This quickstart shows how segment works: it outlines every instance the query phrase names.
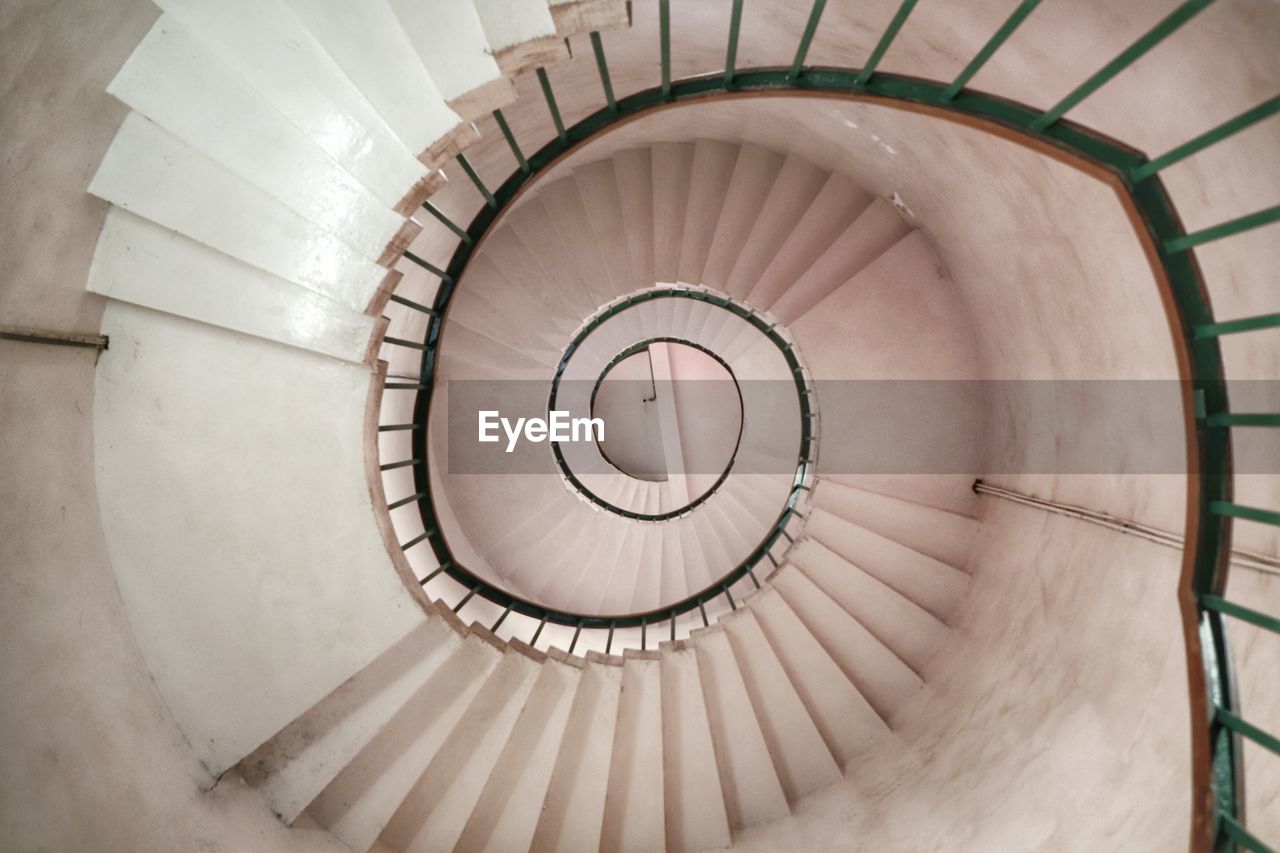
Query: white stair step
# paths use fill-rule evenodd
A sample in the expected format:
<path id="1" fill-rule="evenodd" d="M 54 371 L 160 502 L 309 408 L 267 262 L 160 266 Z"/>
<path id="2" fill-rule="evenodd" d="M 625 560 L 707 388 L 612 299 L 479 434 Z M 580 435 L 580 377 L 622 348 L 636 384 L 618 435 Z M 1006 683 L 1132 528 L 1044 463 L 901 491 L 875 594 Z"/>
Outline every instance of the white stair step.
<path id="1" fill-rule="evenodd" d="M 740 608 L 737 613 L 721 620 L 754 712 L 779 780 L 789 800 L 794 803 L 807 794 L 841 780 L 841 771 L 813 719 L 762 630 L 752 608 Z"/>
<path id="2" fill-rule="evenodd" d="M 728 847 L 731 840 L 730 824 L 705 700 L 700 681 L 698 660 L 692 647 L 664 641 L 661 645 L 662 747 L 667 847 L 673 850 L 701 850 Z"/>
<path id="3" fill-rule="evenodd" d="M 642 556 L 630 600 L 620 612 L 642 612 L 656 608 L 661 602 L 679 600 L 662 598 L 663 592 L 662 584 L 669 571 L 666 561 L 670 559 L 678 560 L 678 551 L 673 551 L 679 544 L 678 537 L 668 535 L 669 528 L 661 523 L 643 525 Z M 671 569 L 672 574 L 678 573 L 678 565 Z"/>
<path id="4" fill-rule="evenodd" d="M 286 0 L 294 12 L 412 153 L 429 166 L 439 166 L 467 140 L 477 138 L 457 113 L 450 108 L 421 60 L 387 0 L 363 0 L 358 4 L 337 0 Z"/>
<path id="5" fill-rule="evenodd" d="M 86 287 L 89 291 L 130 303 L 353 362 L 363 363 L 370 358 L 369 345 L 377 320 L 118 208 L 111 208 L 100 234 Z"/>
<path id="6" fill-rule="evenodd" d="M 581 660 L 547 657 L 543 663 L 509 739 L 456 846 L 455 851 L 490 851 L 496 853 L 530 848 L 559 753 L 565 741 L 566 727 L 582 674 Z"/>
<path id="7" fill-rule="evenodd" d="M 806 160 L 793 156 L 787 156 L 764 202 L 727 280 L 724 289 L 736 298 L 744 299 L 758 281 L 766 268 L 772 261 L 805 212 L 812 204 L 828 178 L 828 174 Z"/>
<path id="8" fill-rule="evenodd" d="M 823 477 L 838 484 L 899 499 L 972 518 L 976 517 L 979 499 L 973 491 L 974 476 L 967 474 L 845 474 L 827 473 Z"/>
<path id="9" fill-rule="evenodd" d="M 418 228 L 390 209 L 277 110 L 171 16 L 163 15 L 135 50 L 108 87 L 109 92 L 186 144 L 325 230 L 370 261 L 390 262 L 389 248 L 404 248 Z M 217 92 L 218 98 L 196 98 L 199 92 Z"/>
<path id="10" fill-rule="evenodd" d="M 711 501 L 704 504 L 692 516 L 707 569 L 707 584 L 717 580 L 737 564 L 734 553 L 745 552 L 736 532 L 716 501 Z"/>
<path id="11" fill-rule="evenodd" d="M 626 606 L 630 599 L 636 577 L 643 558 L 644 525 L 636 522 L 630 522 L 624 525 L 618 525 L 615 534 L 616 548 L 610 561 L 598 563 L 585 573 L 580 584 L 586 587 L 574 599 L 577 612 L 600 614 L 617 614 L 626 612 Z"/>
<path id="12" fill-rule="evenodd" d="M 694 145 L 687 209 L 684 223 L 677 274 L 680 281 L 697 284 L 702 282 L 704 269 L 738 157 L 739 148 L 735 144 L 709 140 L 697 140 Z"/>
<path id="13" fill-rule="evenodd" d="M 648 148 L 618 152 L 612 157 L 623 209 L 623 220 L 626 224 L 628 253 L 631 260 L 631 280 L 634 287 L 651 287 L 657 280 L 654 273 L 654 222 L 652 162 Z"/>
<path id="14" fill-rule="evenodd" d="M 807 538 L 789 552 L 788 559 L 881 642 L 917 673 L 923 673 L 925 666 L 946 641 L 948 632 L 944 624 L 912 601 L 815 540 Z"/>
<path id="15" fill-rule="evenodd" d="M 416 52 L 450 107 L 465 120 L 472 121 L 514 101 L 516 96 L 513 84 L 503 74 L 494 58 L 494 48 L 488 41 L 477 8 L 471 3 L 452 0 L 390 0 L 391 5 Z"/>
<path id="16" fill-rule="evenodd" d="M 969 555 L 978 525 L 975 519 L 884 495 L 880 495 L 820 479 L 813 492 L 813 505 L 961 570 L 967 568 Z"/>
<path id="17" fill-rule="evenodd" d="M 884 721 L 782 597 L 774 588 L 766 587 L 748 601 L 748 610 L 755 619 L 826 745 L 840 766 L 844 767 L 889 731 Z M 739 627 L 740 619 L 730 620 L 729 629 L 732 637 L 748 633 Z"/>
<path id="18" fill-rule="evenodd" d="M 363 313 L 390 272 L 358 254 L 345 243 L 137 113 L 130 113 L 121 127 L 88 189 L 91 193 L 133 213 Z M 190 203 L 198 197 L 200 205 Z"/>
<path id="19" fill-rule="evenodd" d="M 614 296 L 609 270 L 598 241 L 592 238 L 593 232 L 592 221 L 576 184 L 573 180 L 565 179 L 554 182 L 539 194 L 538 198 L 560 236 L 561 243 L 570 252 L 561 259 L 574 266 L 580 279 L 584 282 L 594 304 L 602 305 Z"/>
<path id="20" fill-rule="evenodd" d="M 549 0 L 550 9 L 558 31 L 563 35 L 567 35 L 619 28 L 630 26 L 631 21 L 630 4 L 627 0 Z"/>
<path id="21" fill-rule="evenodd" d="M 665 818 L 663 689 L 659 653 L 627 651 L 622 668 L 621 688 L 599 849 L 603 853 L 655 853 L 666 849 Z"/>
<path id="22" fill-rule="evenodd" d="M 788 803 L 728 637 L 720 625 L 694 633 L 692 637 L 715 750 L 715 757 L 729 822 L 735 830 L 766 823 L 789 814 Z"/>
<path id="23" fill-rule="evenodd" d="M 590 222 L 594 241 L 601 251 L 608 275 L 612 295 L 616 297 L 633 289 L 627 233 L 628 224 L 623 218 L 623 203 L 619 193 L 618 181 L 612 160 L 602 160 L 574 169 L 573 178 L 577 185 Z"/>
<path id="24" fill-rule="evenodd" d="M 631 605 L 642 577 L 649 572 L 657 573 L 658 567 L 656 562 L 661 554 L 650 551 L 651 534 L 655 529 L 653 524 L 646 522 L 633 522 L 629 528 L 617 562 L 611 573 L 611 578 L 604 588 L 594 612 L 605 614 L 620 614 L 632 612 Z"/>
<path id="25" fill-rule="evenodd" d="M 903 702 L 919 691 L 923 685 L 921 678 L 900 658 L 795 566 L 785 565 L 772 578 L 773 586 L 780 592 L 787 603 L 881 717 L 888 722 Z"/>
<path id="26" fill-rule="evenodd" d="M 242 775 L 265 795 L 273 811 L 290 824 L 392 718 L 461 644 L 461 635 L 444 617 L 430 617 L 322 701 L 241 762 Z"/>
<path id="27" fill-rule="evenodd" d="M 805 532 L 834 552 L 893 589 L 943 622 L 948 619 L 968 593 L 971 579 L 966 573 L 821 509 L 815 509 L 809 519 Z"/>
<path id="28" fill-rule="evenodd" d="M 380 115 L 282 0 L 226 0 L 214 4 L 198 0 L 161 0 L 157 5 L 181 21 L 185 29 L 202 40 L 281 113 L 373 192 L 387 206 L 405 215 L 414 212 L 438 182 L 395 135 Z"/>
<path id="29" fill-rule="evenodd" d="M 831 174 L 777 252 L 747 296 L 747 301 L 758 308 L 771 311 L 776 301 L 795 284 L 841 233 L 847 229 L 872 201 L 870 196 L 841 175 Z"/>
<path id="30" fill-rule="evenodd" d="M 607 785 L 610 774 L 622 679 L 622 666 L 596 653 L 590 653 L 570 709 L 566 729 L 534 836 L 529 847 L 531 853 L 569 853 L 598 850 L 600 846 Z"/>
<path id="31" fill-rule="evenodd" d="M 513 77 L 530 70 L 569 59 L 569 50 L 564 38 L 558 34 L 547 0 L 473 0 L 487 40 L 493 51 L 496 63 L 506 76 Z"/>
<path id="32" fill-rule="evenodd" d="M 677 280 L 678 270 L 691 181 L 695 147 L 688 143 L 675 143 L 657 142 L 651 146 L 653 191 L 654 253 L 654 275 L 658 282 L 673 282 Z"/>
<path id="33" fill-rule="evenodd" d="M 833 239 L 807 269 L 786 288 L 773 303 L 770 310 L 781 322 L 790 324 L 888 250 L 910 232 L 910 227 L 890 204 L 876 197 L 841 234 Z"/>
<path id="34" fill-rule="evenodd" d="M 379 839 L 393 849 L 413 853 L 430 853 L 455 847 L 468 819 L 501 755 L 535 682 L 540 666 L 528 656 L 514 647 L 508 647 L 499 662 L 384 829 Z"/>
<path id="35" fill-rule="evenodd" d="M 506 226 L 514 229 L 523 244 L 537 260 L 543 279 L 559 292 L 560 297 L 567 307 L 574 312 L 579 320 L 595 313 L 599 303 L 591 291 L 589 283 L 582 279 L 580 272 L 572 261 L 574 245 L 566 243 L 556 228 L 553 215 L 541 203 L 539 198 L 533 198 L 511 212 Z"/>
<path id="36" fill-rule="evenodd" d="M 686 562 L 680 530 L 683 521 L 661 523 L 658 528 L 661 538 L 661 564 L 656 583 L 652 587 L 646 584 L 640 589 L 646 594 L 635 602 L 634 611 L 648 611 L 656 608 L 663 602 L 675 602 L 688 597 L 693 591 L 689 578 L 689 568 Z"/>
<path id="37" fill-rule="evenodd" d="M 450 734 L 503 655 L 479 636 L 469 635 L 430 678 L 308 808 L 310 815 L 353 850 L 368 850 Z"/>
<path id="38" fill-rule="evenodd" d="M 745 143 L 740 148 L 703 270 L 702 283 L 724 291 L 743 248 L 777 178 L 783 163 L 782 155 Z"/>
<path id="39" fill-rule="evenodd" d="M 559 349 L 549 343 L 539 335 L 540 319 L 532 306 L 526 304 L 515 295 L 519 293 L 485 256 L 481 255 L 467 268 L 467 286 L 456 292 L 449 306 L 449 319 L 483 332 L 486 336 L 493 337 L 537 362 L 552 365 L 558 363 L 561 354 Z"/>
<path id="40" fill-rule="evenodd" d="M 480 330 L 471 328 L 461 323 L 450 323 L 442 338 L 451 356 L 469 362 L 504 372 L 509 379 L 549 379 L 553 372 L 553 363 L 545 354 L 537 358 L 513 348 Z"/>

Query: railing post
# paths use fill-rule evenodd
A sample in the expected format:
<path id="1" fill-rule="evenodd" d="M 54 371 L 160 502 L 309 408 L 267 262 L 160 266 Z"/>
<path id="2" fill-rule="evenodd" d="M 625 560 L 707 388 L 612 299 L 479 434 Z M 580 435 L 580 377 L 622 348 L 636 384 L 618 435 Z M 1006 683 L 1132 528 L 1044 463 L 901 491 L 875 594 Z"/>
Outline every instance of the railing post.
<path id="1" fill-rule="evenodd" d="M 568 142 L 567 133 L 545 68 L 537 68 L 536 75 L 538 80 L 554 124 L 559 139 L 563 144 Z"/>
<path id="2" fill-rule="evenodd" d="M 807 22 L 791 66 L 786 76 L 787 82 L 794 82 L 799 76 L 826 4 L 826 0 L 814 0 Z"/>
<path id="3" fill-rule="evenodd" d="M 532 172 L 530 166 L 522 152 L 501 110 L 494 110 L 492 114 L 499 128 L 514 156 L 523 174 L 528 175 Z"/>
<path id="4" fill-rule="evenodd" d="M 743 8 L 743 0 L 733 0 L 726 54 L 724 82 L 726 88 L 732 86 L 736 70 L 735 68 L 740 29 L 741 19 Z"/>
<path id="5" fill-rule="evenodd" d="M 661 90 L 664 100 L 669 100 L 671 96 L 671 58 L 670 35 L 670 5 L 669 0 L 659 0 L 660 53 L 661 75 Z"/>
<path id="6" fill-rule="evenodd" d="M 865 85 L 870 79 L 879 63 L 914 7 L 919 0 L 904 0 L 899 8 L 862 69 L 855 79 L 856 84 Z"/>
<path id="7" fill-rule="evenodd" d="M 617 106 L 601 38 L 599 32 L 594 31 L 589 34 L 607 104 L 611 111 L 616 112 Z"/>

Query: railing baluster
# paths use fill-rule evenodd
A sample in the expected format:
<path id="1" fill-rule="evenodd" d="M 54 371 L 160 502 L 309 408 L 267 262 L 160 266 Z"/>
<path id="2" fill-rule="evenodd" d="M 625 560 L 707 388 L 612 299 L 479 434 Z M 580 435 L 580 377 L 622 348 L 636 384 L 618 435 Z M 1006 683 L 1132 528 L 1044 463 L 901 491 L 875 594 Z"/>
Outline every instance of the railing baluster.
<path id="1" fill-rule="evenodd" d="M 1204 608 L 1225 615 L 1231 616 L 1259 627 L 1267 629 L 1273 632 L 1280 633 L 1280 618 L 1267 615 L 1211 594 L 1200 595 L 1200 603 Z"/>
<path id="2" fill-rule="evenodd" d="M 661 76 L 661 91 L 664 99 L 671 99 L 671 62 L 670 39 L 670 9 L 669 0 L 659 0 L 660 52 Z"/>
<path id="3" fill-rule="evenodd" d="M 446 272 L 410 251 L 406 249 L 403 253 L 403 257 L 413 263 L 445 281 L 450 281 L 451 279 Z"/>
<path id="4" fill-rule="evenodd" d="M 1280 96 L 1277 96 L 1230 120 L 1221 124 L 1149 162 L 1134 168 L 1131 173 L 1131 180 L 1138 182 L 1265 119 L 1280 111 Z"/>
<path id="5" fill-rule="evenodd" d="M 535 647 L 542 631 L 547 621 L 545 615 L 540 621 L 536 630 L 529 644 L 531 647 Z"/>
<path id="6" fill-rule="evenodd" d="M 670 618 L 670 639 L 673 643 L 676 638 L 676 615 L 673 614 Z"/>
<path id="7" fill-rule="evenodd" d="M 1193 334 L 1194 338 L 1199 339 L 1211 338 L 1225 335 L 1280 327 L 1280 313 L 1277 313 L 1198 326 L 1194 327 Z"/>
<path id="8" fill-rule="evenodd" d="M 422 390 L 430 386 L 426 383 L 419 382 L 417 383 L 401 383 L 391 382 L 384 384 L 384 389 L 389 390 Z M 408 463 L 397 463 L 402 465 Z"/>
<path id="9" fill-rule="evenodd" d="M 700 599 L 698 603 L 698 608 L 703 622 L 705 627 L 709 627 L 709 621 L 705 609 L 704 604 Z"/>
<path id="10" fill-rule="evenodd" d="M 423 343 L 411 341 L 404 339 L 388 336 L 383 336 L 383 343 L 421 350 L 425 351 L 428 347 Z"/>
<path id="11" fill-rule="evenodd" d="M 1042 0 L 1023 0 L 1010 16 L 940 96 L 941 100 L 945 102 L 952 100 L 968 82 L 985 64 L 1039 4 Z"/>
<path id="12" fill-rule="evenodd" d="M 736 59 L 743 6 L 743 0 L 733 0 L 728 39 L 725 66 L 724 84 L 727 87 L 732 85 L 736 71 Z"/>
<path id="13" fill-rule="evenodd" d="M 509 603 L 500 616 L 491 627 L 489 631 L 496 633 L 499 628 L 503 623 L 512 610 L 513 604 Z"/>
<path id="14" fill-rule="evenodd" d="M 611 653 L 611 648 L 613 640 L 615 628 L 615 624 L 614 620 L 610 620 L 608 633 L 605 652 L 606 655 Z"/>
<path id="15" fill-rule="evenodd" d="M 1211 427 L 1280 427 L 1280 414 L 1270 413 L 1220 413 L 1208 416 L 1206 420 L 1207 425 Z"/>
<path id="16" fill-rule="evenodd" d="M 1242 505 L 1226 501 L 1211 501 L 1209 507 L 1210 512 L 1221 516 L 1225 516 L 1273 525 L 1280 525 L 1280 512 L 1271 511 Z"/>
<path id="17" fill-rule="evenodd" d="M 1260 227 L 1280 220 L 1280 204 L 1273 207 L 1237 218 L 1215 226 L 1165 241 L 1164 245 L 1165 251 L 1171 254 L 1185 251 L 1190 248 Z"/>
<path id="18" fill-rule="evenodd" d="M 1219 812 L 1221 832 L 1237 844 L 1250 850 L 1254 853 L 1274 853 L 1270 847 L 1246 830 L 1230 815 L 1224 812 Z"/>
<path id="19" fill-rule="evenodd" d="M 427 539 L 429 535 L 426 531 L 405 543 L 401 544 L 401 550 L 403 551 L 407 550 L 423 541 Z"/>
<path id="20" fill-rule="evenodd" d="M 536 74 L 560 141 L 567 144 L 568 138 L 548 76 L 544 68 L 537 68 Z"/>
<path id="21" fill-rule="evenodd" d="M 815 0 L 812 8 L 791 66 L 785 78 L 789 81 L 794 81 L 799 77 L 801 69 L 815 34 L 820 19 L 826 4 L 826 0 Z"/>
<path id="22" fill-rule="evenodd" d="M 754 585 L 756 589 L 760 589 L 761 585 L 755 575 L 752 567 L 748 567 L 747 573 Z"/>
<path id="23" fill-rule="evenodd" d="M 398 431 L 407 430 L 418 430 L 421 425 L 414 423 L 409 424 L 379 425 L 378 430 L 380 432 Z"/>
<path id="24" fill-rule="evenodd" d="M 864 85 L 869 81 L 882 58 L 916 4 L 919 0 L 903 0 L 899 8 L 862 69 L 854 81 L 859 85 Z"/>
<path id="25" fill-rule="evenodd" d="M 467 245 L 471 245 L 473 241 L 469 234 L 444 214 L 429 201 L 423 203 L 423 208 L 455 234 Z"/>
<path id="26" fill-rule="evenodd" d="M 602 86 L 609 109 L 616 112 L 617 106 L 600 35 L 596 30 L 589 34 Z"/>
<path id="27" fill-rule="evenodd" d="M 396 501 L 388 505 L 388 510 L 394 510 L 402 506 L 404 506 L 414 502 L 426 496 L 426 492 L 418 492 L 418 493 L 411 495 Z"/>
<path id="28" fill-rule="evenodd" d="M 419 581 L 420 586 L 424 587 L 432 580 L 440 574 L 445 571 L 446 565 L 442 564 Z"/>
<path id="29" fill-rule="evenodd" d="M 643 619 L 641 621 L 641 651 L 647 650 L 647 620 Z"/>
<path id="30" fill-rule="evenodd" d="M 1032 122 L 1031 129 L 1038 131 L 1044 130 L 1060 119 L 1064 114 L 1105 84 L 1210 4 L 1214 0 L 1186 0 L 1181 5 L 1108 64 L 1091 76 L 1059 102 Z"/>
<path id="31" fill-rule="evenodd" d="M 393 294 L 388 298 L 392 301 L 423 313 L 434 316 L 437 312 L 433 309 L 398 295 Z"/>
<path id="32" fill-rule="evenodd" d="M 582 630 L 583 625 L 581 620 L 579 620 L 576 627 L 571 643 L 568 650 L 568 654 L 573 654 L 575 648 Z"/>
<path id="33" fill-rule="evenodd" d="M 480 178 L 464 154 L 458 153 L 455 158 L 463 170 L 485 199 L 487 205 L 491 208 L 496 209 L 498 205 L 496 199 Z"/>
<path id="34" fill-rule="evenodd" d="M 730 605 L 732 611 L 736 611 L 737 607 L 735 602 L 728 587 L 726 586 L 723 591 Z"/>
<path id="35" fill-rule="evenodd" d="M 508 144 L 522 172 L 527 175 L 531 173 L 531 169 L 516 140 L 501 110 L 494 110 L 492 114 L 500 130 Z"/>
<path id="36" fill-rule="evenodd" d="M 456 614 L 467 604 L 480 588 L 481 584 L 475 584 L 469 591 L 452 609 L 452 612 Z"/>
<path id="37" fill-rule="evenodd" d="M 380 470 L 383 471 L 391 470 L 416 464 L 423 460 L 416 458 L 415 458 L 393 463 L 388 463 L 380 465 Z"/>
<path id="38" fill-rule="evenodd" d="M 1276 754 L 1280 756 L 1280 739 L 1263 730 L 1221 707 L 1215 707 L 1214 717 L 1217 722 Z"/>

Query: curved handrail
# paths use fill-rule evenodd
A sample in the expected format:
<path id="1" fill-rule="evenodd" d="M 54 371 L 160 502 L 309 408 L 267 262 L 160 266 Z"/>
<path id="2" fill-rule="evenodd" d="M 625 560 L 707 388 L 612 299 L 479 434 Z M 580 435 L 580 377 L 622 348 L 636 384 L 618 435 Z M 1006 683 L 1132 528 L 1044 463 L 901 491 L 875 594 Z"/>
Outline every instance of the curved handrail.
<path id="1" fill-rule="evenodd" d="M 793 345 L 757 312 L 727 297 L 707 291 L 682 288 L 656 288 L 615 301 L 582 326 L 566 349 L 553 377 L 548 409 L 555 409 L 561 377 L 573 356 L 591 334 L 609 319 L 636 305 L 662 298 L 687 298 L 709 303 L 726 310 L 751 324 L 782 352 L 792 373 L 800 405 L 801 439 L 796 468 L 798 472 L 813 455 L 813 433 L 811 425 L 814 414 L 808 400 L 813 391 Z M 558 469 L 575 490 L 590 502 L 618 515 L 634 520 L 659 522 L 676 518 L 701 506 L 717 492 L 728 478 L 736 461 L 737 447 L 723 473 L 707 491 L 684 506 L 662 513 L 638 513 L 617 507 L 592 492 L 572 471 L 557 443 L 552 442 L 551 447 Z M 701 345 L 690 341 L 668 338 L 652 338 L 649 342 L 673 340 L 695 347 L 712 356 L 733 375 L 731 368 L 717 355 Z M 590 395 L 593 402 L 599 383 Z M 606 370 L 615 363 L 611 361 Z"/>
<path id="2" fill-rule="evenodd" d="M 1259 851 L 1267 847 L 1244 828 L 1241 739 L 1245 737 L 1276 750 L 1276 740 L 1240 719 L 1224 621 L 1226 615 L 1279 631 L 1277 620 L 1224 598 L 1233 517 L 1280 525 L 1280 513 L 1236 504 L 1232 501 L 1231 428 L 1263 425 L 1230 411 L 1218 337 L 1280 327 L 1280 313 L 1216 322 L 1192 247 L 1280 219 L 1280 205 L 1188 235 L 1158 175 L 1163 169 L 1280 111 L 1280 97 L 1273 98 L 1154 159 L 1062 117 L 1210 4 L 1211 0 L 1185 0 L 1149 31 L 1046 111 L 965 87 L 1040 1 L 1023 0 L 956 78 L 948 84 L 876 71 L 876 66 L 917 2 L 904 0 L 862 69 L 813 68 L 803 64 L 826 3 L 816 0 L 790 67 L 739 71 L 734 68 L 744 0 L 733 0 L 724 72 L 677 81 L 671 80 L 670 1 L 658 0 L 662 85 L 618 100 L 613 91 L 600 38 L 591 34 L 607 105 L 570 128 L 563 127 L 547 75 L 540 68 L 538 77 L 557 127 L 557 136 L 526 161 L 499 110 L 495 115 L 522 168 L 495 193 L 484 190 L 488 204 L 466 230 L 441 217 L 462 239 L 431 310 L 427 333 L 414 424 L 392 428 L 425 427 L 443 313 L 473 246 L 531 177 L 591 137 L 624 118 L 698 98 L 800 93 L 871 101 L 967 124 L 1063 160 L 1110 185 L 1130 216 L 1160 287 L 1184 383 L 1183 405 L 1188 457 L 1188 523 L 1179 596 L 1186 642 L 1193 728 L 1192 850 L 1220 849 L 1240 844 Z M 456 567 L 434 525 L 425 466 L 418 462 L 414 473 L 427 532 L 413 543 L 431 537 L 442 567 Z M 414 456 L 425 460 L 424 429 L 417 429 Z"/>

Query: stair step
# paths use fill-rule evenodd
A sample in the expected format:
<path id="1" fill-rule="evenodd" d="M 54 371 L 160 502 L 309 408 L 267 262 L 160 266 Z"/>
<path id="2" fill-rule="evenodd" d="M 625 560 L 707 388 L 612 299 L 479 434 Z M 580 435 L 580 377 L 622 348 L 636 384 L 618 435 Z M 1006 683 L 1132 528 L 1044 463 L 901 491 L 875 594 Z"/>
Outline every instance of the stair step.
<path id="1" fill-rule="evenodd" d="M 468 635 L 414 695 L 324 790 L 308 809 L 311 816 L 354 850 L 369 850 L 464 714 L 503 655 L 479 636 Z"/>
<path id="2" fill-rule="evenodd" d="M 91 193 L 148 220 L 338 302 L 357 312 L 364 312 L 388 274 L 388 270 L 359 255 L 346 244 L 136 112 L 128 114 L 88 188 Z M 191 205 L 191 198 L 201 198 L 201 205 Z"/>
<path id="3" fill-rule="evenodd" d="M 561 265 L 573 265 L 579 279 L 584 282 L 594 304 L 598 306 L 608 302 L 614 295 L 609 268 L 601 249 L 600 242 L 594 238 L 592 219 L 575 182 L 569 178 L 552 183 L 539 193 L 538 198 L 560 237 L 561 244 L 570 252 L 560 258 Z"/>
<path id="4" fill-rule="evenodd" d="M 660 660 L 657 652 L 636 652 L 627 650 L 622 669 L 621 688 L 599 849 L 603 853 L 647 853 L 666 850 L 665 817 L 663 692 Z"/>
<path id="5" fill-rule="evenodd" d="M 619 193 L 618 180 L 612 160 L 606 159 L 573 169 L 573 178 L 579 189 L 592 229 L 592 238 L 601 251 L 607 270 L 612 298 L 632 290 L 631 272 L 631 260 L 628 249 L 627 229 L 629 225 L 623 217 L 623 203 Z"/>
<path id="6" fill-rule="evenodd" d="M 723 291 L 755 223 L 778 176 L 783 163 L 783 157 L 771 151 L 745 143 L 740 147 L 703 270 L 702 282 L 709 286 Z"/>
<path id="7" fill-rule="evenodd" d="M 635 288 L 650 287 L 657 281 L 654 272 L 654 225 L 653 172 L 649 149 L 636 149 L 619 152 L 612 157 L 623 209 L 623 221 L 627 224 L 626 231 L 628 254 L 631 260 L 631 280 Z"/>
<path id="8" fill-rule="evenodd" d="M 698 660 L 693 649 L 684 643 L 662 642 L 661 647 L 662 738 L 665 791 L 665 818 L 667 847 L 673 850 L 700 850 L 727 847 L 731 840 L 730 826 L 707 707 L 700 681 Z"/>
<path id="9" fill-rule="evenodd" d="M 680 281 L 695 284 L 702 283 L 704 270 L 738 156 L 739 146 L 730 143 L 708 140 L 696 140 L 694 147 L 686 213 L 683 225 L 676 275 Z"/>
<path id="10" fill-rule="evenodd" d="M 798 568 L 788 564 L 772 576 L 772 583 L 806 626 L 886 723 L 901 705 L 923 687 L 923 681 L 908 665 Z"/>
<path id="11" fill-rule="evenodd" d="M 515 231 L 523 245 L 529 248 L 528 260 L 540 267 L 542 280 L 558 291 L 565 305 L 580 319 L 595 313 L 599 303 L 592 293 L 589 284 L 583 280 L 577 267 L 571 262 L 573 246 L 565 242 L 555 227 L 553 216 L 540 201 L 540 197 L 534 197 L 509 213 L 505 227 Z"/>
<path id="12" fill-rule="evenodd" d="M 974 519 L 897 498 L 865 491 L 820 478 L 813 492 L 813 505 L 955 568 L 966 569 L 979 522 Z"/>
<path id="13" fill-rule="evenodd" d="M 720 625 L 691 634 L 716 753 L 715 757 L 730 825 L 736 830 L 759 825 L 789 814 L 788 803 L 728 637 Z"/>
<path id="14" fill-rule="evenodd" d="M 736 613 L 721 620 L 762 734 L 781 785 L 791 803 L 814 791 L 839 781 L 842 777 L 840 769 L 809 712 L 763 632 L 753 608 L 740 608 Z"/>
<path id="15" fill-rule="evenodd" d="M 833 600 L 837 602 L 884 645 L 892 651 L 918 674 L 922 674 L 926 665 L 946 641 L 948 632 L 944 624 L 912 601 L 815 540 L 807 537 L 788 553 L 788 559 L 803 572 Z"/>
<path id="16" fill-rule="evenodd" d="M 548 657 L 543 661 L 532 689 L 479 800 L 454 849 L 458 851 L 490 851 L 496 853 L 530 848 L 560 750 L 564 748 L 567 723 L 583 671 L 571 662 Z"/>
<path id="17" fill-rule="evenodd" d="M 570 59 L 567 42 L 559 35 L 546 0 L 472 0 L 477 12 L 495 61 L 505 76 L 514 77 L 531 70 Z"/>
<path id="18" fill-rule="evenodd" d="M 383 830 L 380 840 L 391 848 L 409 853 L 426 853 L 454 848 L 509 738 L 538 674 L 539 665 L 529 657 L 514 648 L 508 648 L 475 697 Z"/>
<path id="19" fill-rule="evenodd" d="M 622 667 L 611 663 L 602 656 L 591 653 L 588 657 L 570 710 L 563 740 L 530 848 L 531 853 L 569 853 L 600 848 L 607 785 L 601 783 L 610 777 L 622 679 Z"/>
<path id="20" fill-rule="evenodd" d="M 430 617 L 366 667 L 241 762 L 242 776 L 266 796 L 272 810 L 290 824 L 383 728 L 461 644 L 461 636 L 444 617 Z"/>
<path id="21" fill-rule="evenodd" d="M 654 253 L 654 279 L 659 282 L 673 282 L 677 280 L 680 255 L 688 206 L 694 156 L 694 145 L 689 143 L 675 143 L 657 142 L 651 146 L 653 189 Z"/>
<path id="22" fill-rule="evenodd" d="M 212 4 L 197 0 L 163 0 L 157 4 L 203 42 L 278 111 L 369 189 L 385 206 L 405 215 L 415 212 L 437 181 L 390 128 L 359 89 L 284 3 L 232 0 Z M 221 221 L 223 217 L 208 216 L 209 206 L 203 203 L 199 208 L 211 220 Z"/>
<path id="23" fill-rule="evenodd" d="M 967 474 L 848 474 L 826 473 L 823 478 L 838 484 L 946 511 L 954 514 L 972 518 L 976 517 L 980 498 L 973 491 L 974 476 Z"/>
<path id="24" fill-rule="evenodd" d="M 821 509 L 814 509 L 809 518 L 805 533 L 925 610 L 940 621 L 946 622 L 969 592 L 970 578 L 966 573 L 857 525 L 839 518 Z"/>
<path id="25" fill-rule="evenodd" d="M 755 618 L 827 746 L 839 765 L 844 767 L 889 731 L 886 723 L 775 587 L 766 587 L 749 600 L 748 609 Z"/>

